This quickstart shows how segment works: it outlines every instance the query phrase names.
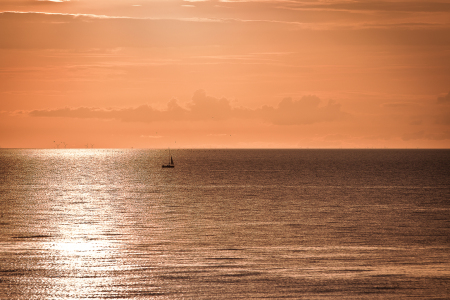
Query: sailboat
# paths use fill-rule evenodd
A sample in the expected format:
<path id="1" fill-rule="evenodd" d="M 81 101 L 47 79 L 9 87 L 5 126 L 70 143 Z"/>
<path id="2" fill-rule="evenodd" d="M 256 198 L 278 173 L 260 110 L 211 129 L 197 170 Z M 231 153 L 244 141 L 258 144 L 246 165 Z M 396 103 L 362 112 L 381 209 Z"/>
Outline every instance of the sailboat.
<path id="1" fill-rule="evenodd" d="M 174 168 L 174 164 L 173 159 L 170 153 L 170 148 L 169 151 L 169 162 L 168 164 L 164 164 L 163 163 L 162 168 Z"/>

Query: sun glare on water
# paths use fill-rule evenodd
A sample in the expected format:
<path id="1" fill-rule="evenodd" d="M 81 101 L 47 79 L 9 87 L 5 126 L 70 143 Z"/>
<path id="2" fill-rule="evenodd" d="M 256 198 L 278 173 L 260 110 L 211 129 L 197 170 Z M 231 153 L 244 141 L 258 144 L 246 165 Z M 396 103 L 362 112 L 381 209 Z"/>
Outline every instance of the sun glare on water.
<path id="1" fill-rule="evenodd" d="M 100 257 L 106 255 L 105 250 L 111 246 L 108 243 L 96 241 L 86 241 L 80 239 L 76 240 L 70 240 L 56 243 L 50 248 L 55 251 L 59 251 L 60 253 L 66 257 L 81 257 L 85 256 L 94 257 Z"/>
<path id="2" fill-rule="evenodd" d="M 116 178 L 114 167 L 106 162 L 111 153 L 94 150 L 76 150 L 68 149 L 61 151 L 48 151 L 50 157 L 57 156 L 64 161 L 64 168 L 56 168 L 53 174 L 52 186 L 56 189 L 54 196 L 48 203 L 51 207 L 52 214 L 51 223 L 54 233 L 54 239 L 45 244 L 50 253 L 48 258 L 51 262 L 48 267 L 54 272 L 48 286 L 47 293 L 51 299 L 76 299 L 94 297 L 102 298 L 105 293 L 111 292 L 115 285 L 115 275 L 123 269 L 124 265 L 120 253 L 121 243 L 115 238 L 121 235 L 119 226 L 121 220 L 117 213 L 117 200 L 114 195 Z M 106 166 L 107 171 L 99 171 Z"/>

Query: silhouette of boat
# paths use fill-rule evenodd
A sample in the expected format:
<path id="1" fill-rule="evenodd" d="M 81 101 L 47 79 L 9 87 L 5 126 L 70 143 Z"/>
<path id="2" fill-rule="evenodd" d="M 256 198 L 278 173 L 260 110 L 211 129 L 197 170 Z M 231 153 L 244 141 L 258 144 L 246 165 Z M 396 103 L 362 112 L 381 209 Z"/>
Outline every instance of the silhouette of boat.
<path id="1" fill-rule="evenodd" d="M 170 148 L 169 151 L 169 162 L 168 164 L 164 164 L 163 163 L 162 168 L 174 168 L 174 164 L 173 159 L 170 153 Z"/>

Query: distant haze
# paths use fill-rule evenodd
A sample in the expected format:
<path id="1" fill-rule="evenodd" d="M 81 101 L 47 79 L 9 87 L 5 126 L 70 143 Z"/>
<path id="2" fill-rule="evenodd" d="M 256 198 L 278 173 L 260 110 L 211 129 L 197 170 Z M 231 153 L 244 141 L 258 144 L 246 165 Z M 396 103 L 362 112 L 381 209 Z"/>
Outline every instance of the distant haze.
<path id="1" fill-rule="evenodd" d="M 138 0 L 96 0 L 24 1 L 0 1 L 0 148 L 29 148 L 263 148 L 450 148 L 450 2 L 407 0 L 403 1 L 245 0 L 220 1 Z"/>

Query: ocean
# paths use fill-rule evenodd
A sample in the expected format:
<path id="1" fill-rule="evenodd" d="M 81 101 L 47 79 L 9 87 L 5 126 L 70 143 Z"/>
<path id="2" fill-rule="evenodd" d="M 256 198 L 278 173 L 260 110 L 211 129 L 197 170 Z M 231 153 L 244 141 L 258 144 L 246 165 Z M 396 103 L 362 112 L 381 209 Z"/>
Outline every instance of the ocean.
<path id="1" fill-rule="evenodd" d="M 0 149 L 0 299 L 402 299 L 450 299 L 450 150 L 350 150 L 346 149 L 326 150 L 203 150 L 171 149 L 176 168 L 162 168 L 168 161 L 168 150 L 106 149 Z"/>

